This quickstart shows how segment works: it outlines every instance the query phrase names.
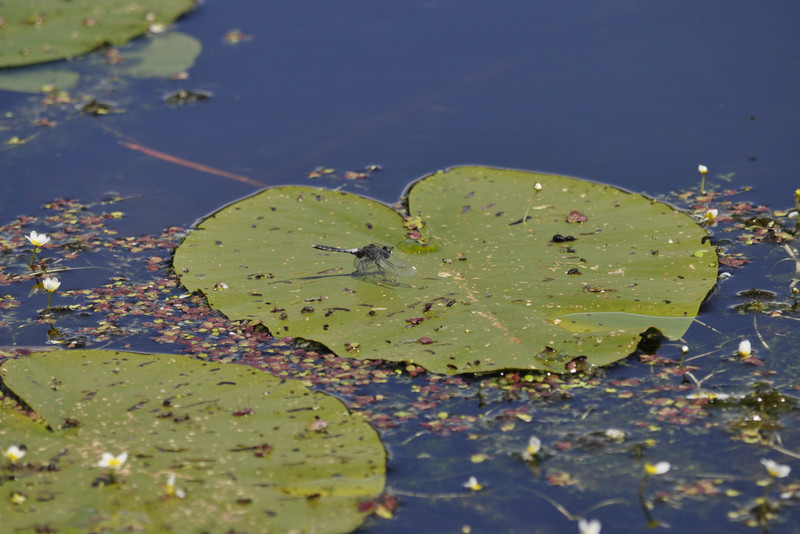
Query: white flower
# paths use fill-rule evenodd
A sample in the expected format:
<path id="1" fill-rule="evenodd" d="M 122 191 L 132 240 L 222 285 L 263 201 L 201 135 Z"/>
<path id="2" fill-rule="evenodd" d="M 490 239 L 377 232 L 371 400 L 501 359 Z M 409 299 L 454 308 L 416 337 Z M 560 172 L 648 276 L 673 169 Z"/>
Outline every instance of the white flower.
<path id="1" fill-rule="evenodd" d="M 159 34 L 164 33 L 167 29 L 168 28 L 165 24 L 161 23 L 154 23 L 149 26 L 149 31 L 154 34 Z"/>
<path id="2" fill-rule="evenodd" d="M 716 218 L 718 215 L 718 210 L 716 209 L 709 209 L 703 216 L 702 218 L 702 222 L 706 224 L 712 224 L 715 222 Z"/>
<path id="3" fill-rule="evenodd" d="M 39 234 L 35 231 L 31 231 L 31 233 L 27 236 L 25 236 L 28 241 L 36 247 L 41 247 L 51 240 L 46 234 Z"/>
<path id="4" fill-rule="evenodd" d="M 743 358 L 749 357 L 751 353 L 751 343 L 747 340 L 742 340 L 739 345 L 738 350 L 738 355 Z"/>
<path id="5" fill-rule="evenodd" d="M 663 461 L 655 464 L 645 463 L 644 468 L 647 475 L 659 475 L 664 474 L 670 470 L 671 466 L 670 462 Z"/>
<path id="6" fill-rule="evenodd" d="M 184 490 L 181 489 L 176 486 L 176 476 L 174 473 L 170 473 L 164 488 L 165 493 L 169 496 L 174 496 L 179 498 L 184 499 L 186 495 Z"/>
<path id="7" fill-rule="evenodd" d="M 700 164 L 698 166 L 698 170 L 701 174 L 705 175 L 708 171 L 708 170 L 707 166 Z"/>
<path id="8" fill-rule="evenodd" d="M 540 192 L 543 188 L 542 184 L 537 182 L 536 184 L 535 182 L 534 188 L 536 192 Z"/>
<path id="9" fill-rule="evenodd" d="M 784 478 L 790 474 L 791 470 L 790 466 L 786 465 L 779 464 L 773 460 L 767 459 L 761 459 L 760 462 L 766 469 L 770 476 L 777 478 Z"/>
<path id="10" fill-rule="evenodd" d="M 599 534 L 601 530 L 601 522 L 597 519 L 589 521 L 583 518 L 581 518 L 578 523 L 579 530 L 580 534 Z"/>
<path id="11" fill-rule="evenodd" d="M 102 459 L 97 463 L 98 467 L 104 467 L 109 468 L 113 470 L 119 471 L 127 460 L 128 454 L 124 452 L 116 456 L 111 453 L 106 452 L 102 454 Z"/>
<path id="12" fill-rule="evenodd" d="M 681 348 L 681 353 L 685 355 L 686 354 L 688 353 L 690 349 L 689 348 L 687 345 L 683 345 Z"/>
<path id="13" fill-rule="evenodd" d="M 473 491 L 479 491 L 483 489 L 483 485 L 480 484 L 475 476 L 471 476 L 467 482 L 462 485 L 467 488 L 468 488 Z"/>
<path id="14" fill-rule="evenodd" d="M 53 277 L 49 277 L 42 280 L 42 285 L 46 291 L 51 293 L 57 290 L 61 283 L 57 278 Z"/>
<path id="15" fill-rule="evenodd" d="M 26 451 L 22 449 L 15 445 L 12 445 L 6 449 L 2 454 L 7 458 L 13 463 L 19 460 L 26 455 Z"/>
<path id="16" fill-rule="evenodd" d="M 522 456 L 524 460 L 528 461 L 532 460 L 535 455 L 540 451 L 541 447 L 541 440 L 535 436 L 531 436 L 529 439 L 528 444 L 525 450 L 523 451 Z"/>
<path id="17" fill-rule="evenodd" d="M 725 393 L 718 393 L 703 391 L 700 391 L 687 395 L 687 399 L 698 399 L 719 400 L 725 400 L 729 399 L 732 395 Z"/>
<path id="18" fill-rule="evenodd" d="M 618 429 L 610 428 L 605 431 L 605 436 L 615 441 L 622 442 L 626 437 L 626 433 Z"/>

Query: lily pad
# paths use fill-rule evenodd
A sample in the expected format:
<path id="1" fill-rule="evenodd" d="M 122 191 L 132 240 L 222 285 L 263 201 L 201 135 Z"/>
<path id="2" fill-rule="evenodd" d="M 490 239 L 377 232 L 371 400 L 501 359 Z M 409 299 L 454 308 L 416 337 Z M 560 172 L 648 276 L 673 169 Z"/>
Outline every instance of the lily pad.
<path id="1" fill-rule="evenodd" d="M 134 78 L 149 78 L 168 77 L 191 68 L 202 50 L 202 45 L 199 40 L 185 33 L 173 31 L 162 35 L 155 35 L 140 43 L 131 44 L 121 53 L 122 63 L 107 67 L 114 76 L 128 76 Z M 73 61 L 25 68 L 0 70 L 0 89 L 19 92 L 40 93 L 45 86 L 51 86 L 63 90 L 70 90 L 77 86 L 82 76 L 72 69 Z"/>
<path id="2" fill-rule="evenodd" d="M 3 4 L 2 14 L 5 25 L 0 31 L 0 68 L 35 64 L 69 58 L 89 52 L 105 44 L 120 45 L 144 33 L 154 24 L 166 26 L 194 7 L 195 0 L 12 0 Z"/>
<path id="3" fill-rule="evenodd" d="M 144 47 L 123 53 L 123 63 L 116 67 L 120 74 L 137 78 L 168 77 L 191 68 L 202 49 L 202 45 L 200 41 L 190 35 L 179 32 L 170 32 L 163 35 L 154 36 Z"/>
<path id="4" fill-rule="evenodd" d="M 91 350 L 44 352 L 2 364 L 2 382 L 42 418 L 49 428 L 5 406 L 0 409 L 0 441 L 4 449 L 15 443 L 27 447 L 27 454 L 7 469 L 1 497 L 6 504 L 15 498 L 13 507 L 4 504 L 3 525 L 10 532 L 96 532 L 105 531 L 190 532 L 350 532 L 361 524 L 365 515 L 358 505 L 379 495 L 384 486 L 385 452 L 375 431 L 358 415 L 350 414 L 340 401 L 324 393 L 311 391 L 297 381 L 283 380 L 245 366 L 201 362 L 181 356 L 140 354 Z M 115 476 L 96 465 L 104 452 L 129 454 L 129 459 Z M 171 473 L 185 496 L 169 495 L 164 487 Z"/>
<path id="5" fill-rule="evenodd" d="M 505 369 L 527 369 L 566 372 L 574 358 L 585 357 L 587 366 L 607 365 L 633 353 L 643 331 L 652 326 L 674 339 L 684 334 L 716 280 L 717 256 L 704 228 L 687 215 L 644 196 L 610 186 L 563 176 L 479 167 L 460 167 L 428 176 L 413 185 L 408 194 L 408 212 L 424 222 L 423 234 L 431 246 L 421 247 L 407 241 L 401 216 L 385 205 L 354 194 L 302 187 L 273 187 L 229 206 L 202 222 L 177 249 L 173 265 L 187 288 L 204 292 L 210 304 L 232 319 L 260 319 L 277 335 L 317 340 L 338 354 L 358 358 L 411 362 L 438 373 L 490 372 Z M 314 244 L 361 248 L 371 242 L 396 247 L 392 255 L 417 268 L 417 275 L 397 287 L 368 283 L 350 276 L 352 260 L 343 254 L 314 250 Z"/>
<path id="6" fill-rule="evenodd" d="M 80 81 L 80 74 L 64 66 L 59 65 L 58 67 L 48 68 L 12 69 L 0 70 L 0 89 L 10 91 L 36 94 L 41 92 L 43 87 L 50 86 L 65 90 L 73 89 Z"/>

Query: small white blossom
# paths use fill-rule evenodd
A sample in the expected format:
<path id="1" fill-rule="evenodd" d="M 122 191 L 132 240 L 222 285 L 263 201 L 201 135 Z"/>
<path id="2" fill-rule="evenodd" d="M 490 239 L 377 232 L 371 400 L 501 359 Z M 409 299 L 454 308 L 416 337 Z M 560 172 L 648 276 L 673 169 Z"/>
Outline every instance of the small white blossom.
<path id="1" fill-rule="evenodd" d="M 97 464 L 99 468 L 100 467 L 109 468 L 116 471 L 119 471 L 127 460 L 128 454 L 124 452 L 116 456 L 112 453 L 104 452 L 101 459 Z"/>
<path id="2" fill-rule="evenodd" d="M 729 399 L 732 395 L 725 393 L 718 393 L 703 391 L 700 391 L 687 395 L 687 399 L 698 399 L 719 400 L 725 400 Z"/>
<path id="3" fill-rule="evenodd" d="M 538 192 L 542 191 L 543 187 L 542 184 L 537 182 L 534 186 L 535 191 Z"/>
<path id="4" fill-rule="evenodd" d="M 749 357 L 751 353 L 751 348 L 752 350 L 751 344 L 749 340 L 742 340 L 739 345 L 738 350 L 738 355 L 743 358 Z"/>
<path id="5" fill-rule="evenodd" d="M 779 464 L 773 460 L 767 459 L 761 459 L 760 462 L 764 466 L 771 477 L 778 478 L 784 478 L 789 475 L 791 471 L 791 467 L 787 465 Z"/>
<path id="6" fill-rule="evenodd" d="M 717 209 L 710 209 L 703 215 L 702 222 L 709 225 L 714 224 L 719 213 Z"/>
<path id="7" fill-rule="evenodd" d="M 174 496 L 179 498 L 184 499 L 186 495 L 185 491 L 180 488 L 176 487 L 176 476 L 174 473 L 170 473 L 164 488 L 165 493 L 169 496 Z"/>
<path id="8" fill-rule="evenodd" d="M 40 234 L 32 230 L 29 235 L 25 236 L 28 241 L 36 247 L 41 247 L 51 240 L 46 234 Z"/>
<path id="9" fill-rule="evenodd" d="M 532 460 L 541 449 L 541 440 L 535 436 L 531 436 L 529 439 L 528 444 L 525 450 L 523 451 L 522 456 L 524 460 L 528 461 Z"/>
<path id="10" fill-rule="evenodd" d="M 708 170 L 707 166 L 700 164 L 698 166 L 698 170 L 701 174 L 705 175 L 708 171 Z"/>
<path id="11" fill-rule="evenodd" d="M 610 428 L 605 431 L 605 436 L 615 441 L 622 442 L 626 437 L 626 433 L 620 429 Z"/>
<path id="12" fill-rule="evenodd" d="M 600 521 L 595 519 L 590 521 L 586 519 L 582 518 L 578 521 L 578 526 L 580 534 L 599 534 L 602 526 Z"/>
<path id="13" fill-rule="evenodd" d="M 57 290 L 61 283 L 57 278 L 53 277 L 47 277 L 42 282 L 42 286 L 47 292 L 51 293 Z"/>
<path id="14" fill-rule="evenodd" d="M 671 463 L 664 461 L 655 464 L 645 463 L 644 467 L 646 474 L 651 475 L 659 475 L 667 473 L 671 467 Z"/>
<path id="15" fill-rule="evenodd" d="M 467 488 L 468 488 L 473 491 L 479 491 L 483 489 L 483 485 L 480 484 L 475 476 L 471 476 L 467 482 L 462 485 Z"/>
<path id="16" fill-rule="evenodd" d="M 16 445 L 12 445 L 6 449 L 3 453 L 4 456 L 9 459 L 12 463 L 16 463 L 19 460 L 26 455 L 26 451 L 20 448 Z"/>

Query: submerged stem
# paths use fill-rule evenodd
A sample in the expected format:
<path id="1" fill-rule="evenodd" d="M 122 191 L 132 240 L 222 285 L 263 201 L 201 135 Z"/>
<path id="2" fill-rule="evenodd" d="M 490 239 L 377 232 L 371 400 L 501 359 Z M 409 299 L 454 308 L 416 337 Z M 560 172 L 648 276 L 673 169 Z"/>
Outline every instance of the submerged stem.
<path id="1" fill-rule="evenodd" d="M 648 529 L 658 525 L 658 522 L 654 520 L 651 514 L 650 514 L 644 494 L 645 487 L 650 475 L 646 473 L 642 479 L 638 491 L 638 499 L 642 508 L 644 514 L 646 518 Z"/>

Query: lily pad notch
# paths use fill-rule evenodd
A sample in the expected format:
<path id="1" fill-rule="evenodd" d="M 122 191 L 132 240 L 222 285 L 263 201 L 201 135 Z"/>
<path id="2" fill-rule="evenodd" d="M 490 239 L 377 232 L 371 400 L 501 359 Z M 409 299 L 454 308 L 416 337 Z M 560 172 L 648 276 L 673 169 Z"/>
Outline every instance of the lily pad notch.
<path id="1" fill-rule="evenodd" d="M 205 293 L 210 305 L 235 320 L 260 320 L 275 334 L 318 341 L 344 357 L 409 362 L 443 374 L 481 373 L 512 369 L 570 372 L 577 361 L 584 367 L 607 365 L 634 353 L 642 332 L 653 326 L 670 338 L 680 338 L 690 326 L 702 302 L 717 280 L 717 253 L 707 239 L 707 231 L 687 215 L 666 204 L 611 186 L 558 175 L 481 167 L 458 167 L 424 177 L 408 188 L 407 214 L 421 221 L 422 234 L 431 246 L 420 247 L 408 238 L 401 215 L 382 203 L 354 194 L 297 186 L 272 187 L 220 210 L 197 226 L 177 249 L 173 263 L 185 287 Z M 384 287 L 351 278 L 346 258 L 312 249 L 317 243 L 354 249 L 371 243 L 393 246 L 399 260 L 416 267 L 417 275 L 398 287 Z"/>

